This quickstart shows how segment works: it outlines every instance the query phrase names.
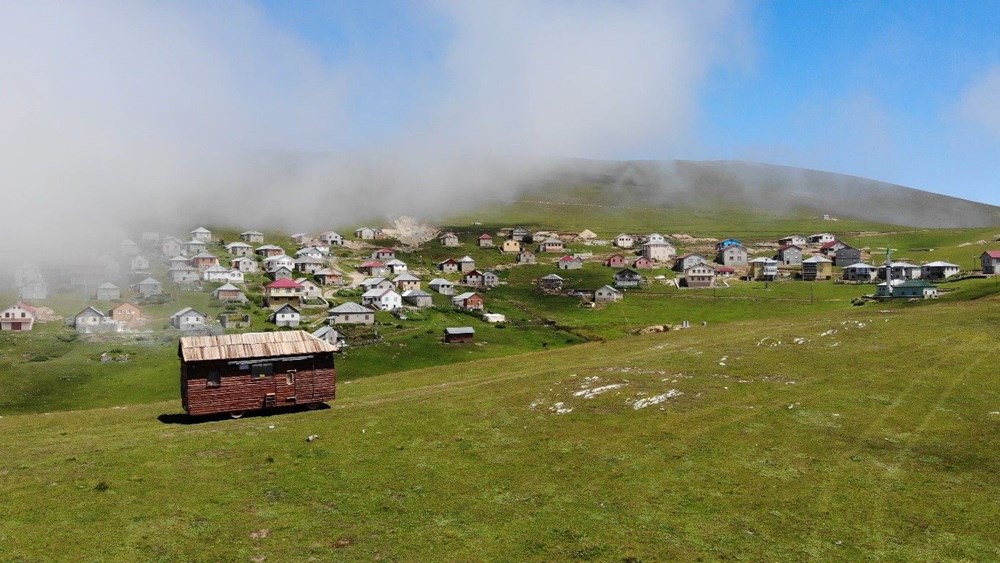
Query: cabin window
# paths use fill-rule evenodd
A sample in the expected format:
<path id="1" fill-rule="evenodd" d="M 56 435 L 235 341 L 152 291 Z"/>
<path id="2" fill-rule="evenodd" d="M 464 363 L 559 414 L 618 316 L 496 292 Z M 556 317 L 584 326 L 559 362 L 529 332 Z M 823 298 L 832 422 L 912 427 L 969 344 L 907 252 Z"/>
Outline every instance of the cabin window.
<path id="1" fill-rule="evenodd" d="M 288 371 L 287 371 L 285 376 L 286 380 L 286 385 L 290 385 L 288 386 L 294 385 L 295 381 L 295 378 L 296 370 L 290 370 Z"/>
<path id="2" fill-rule="evenodd" d="M 221 377 L 219 371 L 210 371 L 206 378 L 206 387 L 221 387 Z"/>
<path id="3" fill-rule="evenodd" d="M 269 363 L 253 364 L 251 370 L 251 376 L 255 379 L 261 379 L 273 375 L 273 364 Z"/>

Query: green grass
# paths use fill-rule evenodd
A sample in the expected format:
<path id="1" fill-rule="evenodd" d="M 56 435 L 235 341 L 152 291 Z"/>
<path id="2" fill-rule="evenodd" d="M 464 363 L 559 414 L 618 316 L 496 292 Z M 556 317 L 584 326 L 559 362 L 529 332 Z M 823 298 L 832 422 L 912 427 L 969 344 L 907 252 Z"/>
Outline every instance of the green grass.
<path id="1" fill-rule="evenodd" d="M 996 560 L 1000 555 L 996 532 L 1000 439 L 995 362 L 1000 299 L 973 297 L 928 305 L 828 310 L 775 323 L 758 320 L 711 324 L 687 330 L 384 375 L 342 383 L 331 409 L 188 425 L 159 422 L 158 415 L 178 413 L 178 400 L 119 408 L 0 417 L 0 535 L 6 560 L 218 561 L 223 560 L 721 560 Z M 675 389 L 684 394 L 647 408 L 633 409 L 634 401 Z M 573 393 L 613 383 L 622 386 L 588 400 Z M 571 413 L 552 412 L 558 402 Z"/>

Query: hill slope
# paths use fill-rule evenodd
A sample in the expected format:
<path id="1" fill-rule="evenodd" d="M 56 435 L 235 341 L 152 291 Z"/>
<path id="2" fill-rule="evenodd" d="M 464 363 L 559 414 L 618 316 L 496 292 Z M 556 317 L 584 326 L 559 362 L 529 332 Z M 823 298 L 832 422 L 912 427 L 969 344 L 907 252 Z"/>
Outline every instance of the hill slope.
<path id="1" fill-rule="evenodd" d="M 635 161 L 617 162 L 574 160 L 564 164 L 538 181 L 524 196 L 529 198 L 583 200 L 597 204 L 639 204 L 698 208 L 740 205 L 780 212 L 811 210 L 816 213 L 878 223 L 934 228 L 991 226 L 1000 224 L 1000 207 L 873 180 L 828 172 L 767 164 L 732 161 Z M 596 187 L 602 189 L 580 191 L 581 187 Z"/>
<path id="2" fill-rule="evenodd" d="M 785 323 L 735 323 L 384 376 L 344 384 L 329 410 L 180 425 L 177 401 L 123 408 L 2 417 L 0 431 L 0 529 L 5 557 L 14 560 L 439 560 L 688 560 L 703 559 L 780 560 L 997 560 L 1000 550 L 995 533 L 1000 417 L 995 413 L 999 396 L 989 361 L 999 341 L 982 327 L 1000 321 L 999 302 L 991 298 L 896 311 L 849 310 Z"/>

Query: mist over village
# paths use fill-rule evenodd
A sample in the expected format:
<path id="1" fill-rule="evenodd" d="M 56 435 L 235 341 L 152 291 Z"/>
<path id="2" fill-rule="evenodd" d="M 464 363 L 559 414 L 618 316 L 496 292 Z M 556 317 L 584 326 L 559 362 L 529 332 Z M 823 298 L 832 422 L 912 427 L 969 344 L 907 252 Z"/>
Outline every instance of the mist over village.
<path id="1" fill-rule="evenodd" d="M 0 1 L 0 241 L 0 495 L 0 561 L 326 561 L 997 560 L 996 498 L 1000 488 L 1000 388 L 995 367 L 1000 311 L 1000 7 L 990 3 L 671 1 L 274 1 L 80 3 Z"/>

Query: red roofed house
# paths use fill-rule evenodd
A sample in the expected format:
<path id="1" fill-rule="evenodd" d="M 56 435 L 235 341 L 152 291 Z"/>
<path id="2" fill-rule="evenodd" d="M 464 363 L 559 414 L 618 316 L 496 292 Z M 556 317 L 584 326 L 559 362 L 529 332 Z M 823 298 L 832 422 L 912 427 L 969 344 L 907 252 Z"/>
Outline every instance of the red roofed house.
<path id="1" fill-rule="evenodd" d="M 494 246 L 493 241 L 493 237 L 487 233 L 483 233 L 478 239 L 478 246 L 482 248 L 491 248 Z"/>
<path id="2" fill-rule="evenodd" d="M 558 268 L 566 270 L 573 269 L 581 269 L 583 265 L 583 261 L 576 257 L 567 255 L 560 258 L 557 264 Z"/>
<path id="3" fill-rule="evenodd" d="M 374 252 L 372 256 L 374 260 L 382 261 L 386 261 L 391 260 L 395 258 L 395 250 L 388 248 L 380 248 Z"/>
<path id="4" fill-rule="evenodd" d="M 848 245 L 838 240 L 835 240 L 822 244 L 819 251 L 826 256 L 831 256 L 835 255 L 838 250 L 842 249 L 847 247 Z"/>
<path id="5" fill-rule="evenodd" d="M 286 278 L 282 278 L 264 286 L 264 305 L 271 308 L 276 309 L 288 304 L 298 307 L 301 306 L 303 286 L 291 279 Z"/>
<path id="6" fill-rule="evenodd" d="M 636 269 L 652 269 L 654 266 L 654 262 L 650 259 L 644 256 L 641 256 L 634 261 L 632 267 Z"/>
<path id="7" fill-rule="evenodd" d="M 383 276 L 387 270 L 384 264 L 377 260 L 367 260 L 357 267 L 358 271 L 369 276 Z"/>
<path id="8" fill-rule="evenodd" d="M 32 330 L 36 315 L 36 308 L 23 303 L 19 302 L 14 305 L 0 312 L 0 331 L 28 331 Z"/>
<path id="9" fill-rule="evenodd" d="M 1000 250 L 991 250 L 984 252 L 981 256 L 982 268 L 984 274 L 1000 274 Z"/>
<path id="10" fill-rule="evenodd" d="M 459 271 L 459 265 L 457 261 L 449 258 L 437 264 L 437 268 L 441 271 L 447 273 L 454 273 Z"/>
<path id="11" fill-rule="evenodd" d="M 626 264 L 626 260 L 624 256 L 620 254 L 615 254 L 605 260 L 604 265 L 609 267 L 618 268 L 623 268 Z"/>

